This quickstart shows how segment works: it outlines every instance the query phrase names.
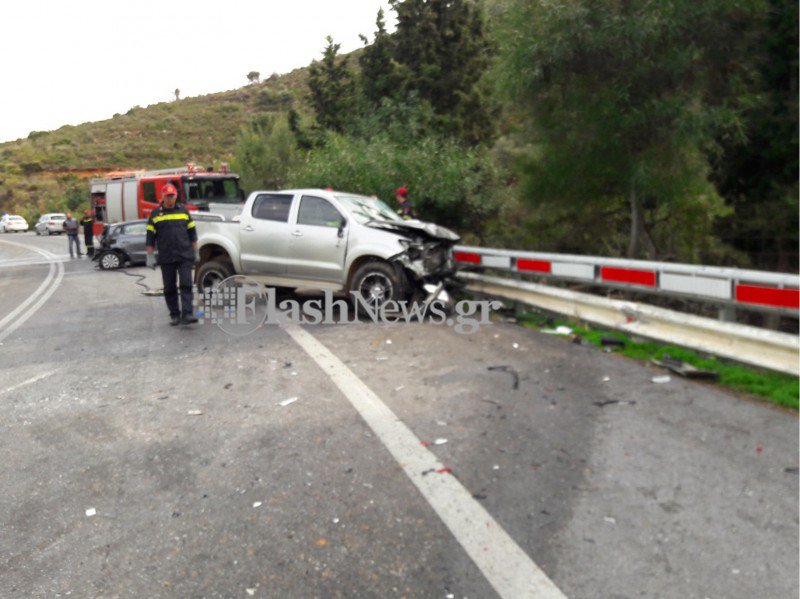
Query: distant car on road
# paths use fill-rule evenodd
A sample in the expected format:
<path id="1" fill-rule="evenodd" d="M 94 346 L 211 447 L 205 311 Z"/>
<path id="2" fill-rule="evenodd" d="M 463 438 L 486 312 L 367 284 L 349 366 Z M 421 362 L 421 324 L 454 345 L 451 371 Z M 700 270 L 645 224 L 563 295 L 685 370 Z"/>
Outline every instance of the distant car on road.
<path id="1" fill-rule="evenodd" d="M 66 219 L 66 215 L 62 213 L 49 213 L 41 216 L 39 220 L 34 227 L 35 231 L 37 235 L 42 235 L 63 234 L 63 224 Z"/>
<path id="2" fill-rule="evenodd" d="M 127 263 L 131 265 L 144 264 L 146 260 L 146 220 L 136 220 L 106 225 L 100 237 L 100 246 L 93 259 L 97 261 L 102 270 L 111 270 L 121 268 Z"/>
<path id="3" fill-rule="evenodd" d="M 16 215 L 11 215 L 7 214 L 0 218 L 0 231 L 5 233 L 12 232 L 23 232 L 28 231 L 29 227 L 28 223 L 23 217 Z"/>

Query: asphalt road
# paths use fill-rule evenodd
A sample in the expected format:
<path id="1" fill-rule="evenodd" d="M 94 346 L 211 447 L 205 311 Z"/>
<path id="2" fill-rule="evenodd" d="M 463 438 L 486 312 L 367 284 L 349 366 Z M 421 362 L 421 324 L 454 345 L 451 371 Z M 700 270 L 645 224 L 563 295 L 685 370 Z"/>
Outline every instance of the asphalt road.
<path id="1" fill-rule="evenodd" d="M 68 260 L 66 239 L 0 235 L 0 320 L 0 333 L 17 326 L 0 344 L 0 597 L 495 597 L 541 570 L 553 586 L 538 595 L 605 598 L 642 597 L 708 598 L 798 597 L 798 415 L 684 379 L 653 385 L 657 371 L 632 361 L 498 321 L 469 336 L 433 324 L 317 326 L 294 332 L 271 325 L 244 337 L 231 337 L 212 324 L 170 328 L 162 298 L 142 296 L 133 279 L 120 272 L 98 272 L 87 260 Z M 159 274 L 139 268 L 149 286 L 160 287 Z M 491 366 L 508 366 L 520 374 L 519 388 L 514 390 L 512 375 Z M 429 459 L 436 468 L 424 475 L 417 466 Z M 36 298 L 51 293 L 35 311 Z"/>

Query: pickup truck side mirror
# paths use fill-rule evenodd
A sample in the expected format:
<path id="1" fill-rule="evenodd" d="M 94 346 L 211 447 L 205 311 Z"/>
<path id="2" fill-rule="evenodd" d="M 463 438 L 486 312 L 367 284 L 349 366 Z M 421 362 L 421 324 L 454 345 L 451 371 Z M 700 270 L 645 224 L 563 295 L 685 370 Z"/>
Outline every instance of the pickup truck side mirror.
<path id="1" fill-rule="evenodd" d="M 342 238 L 344 234 L 344 228 L 345 228 L 347 224 L 347 220 L 343 217 L 342 216 L 338 229 L 337 234 L 339 238 Z"/>

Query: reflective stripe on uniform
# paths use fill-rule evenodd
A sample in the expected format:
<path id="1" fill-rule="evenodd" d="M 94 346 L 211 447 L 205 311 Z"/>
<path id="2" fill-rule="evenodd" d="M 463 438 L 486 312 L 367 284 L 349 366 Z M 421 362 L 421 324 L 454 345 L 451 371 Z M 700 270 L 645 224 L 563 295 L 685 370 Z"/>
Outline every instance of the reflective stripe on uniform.
<path id="1" fill-rule="evenodd" d="M 189 220 L 190 218 L 188 214 L 180 213 L 172 214 L 160 215 L 154 218 L 153 219 L 153 223 L 156 224 L 163 221 L 176 220 Z"/>
<path id="2" fill-rule="evenodd" d="M 188 224 L 187 228 L 190 229 L 195 227 L 195 223 L 196 222 L 192 221 Z"/>
<path id="3" fill-rule="evenodd" d="M 156 233 L 156 230 L 154 226 L 149 224 L 146 227 L 147 230 L 151 232 Z"/>

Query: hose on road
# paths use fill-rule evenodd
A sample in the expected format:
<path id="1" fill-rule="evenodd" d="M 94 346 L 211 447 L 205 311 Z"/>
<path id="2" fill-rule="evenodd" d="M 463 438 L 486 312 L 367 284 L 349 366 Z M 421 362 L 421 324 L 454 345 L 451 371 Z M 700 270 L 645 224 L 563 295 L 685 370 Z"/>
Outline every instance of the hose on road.
<path id="1" fill-rule="evenodd" d="M 163 296 L 163 289 L 152 289 L 147 285 L 142 282 L 146 279 L 146 275 L 129 273 L 125 268 L 117 269 L 124 274 L 129 277 L 136 278 L 135 284 L 143 288 L 142 295 L 151 296 Z"/>

